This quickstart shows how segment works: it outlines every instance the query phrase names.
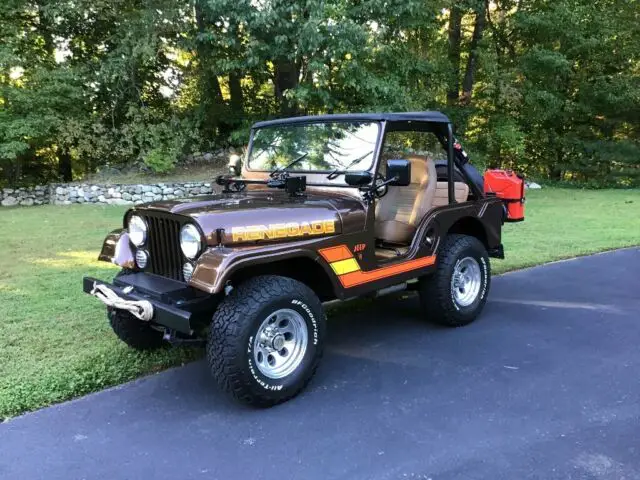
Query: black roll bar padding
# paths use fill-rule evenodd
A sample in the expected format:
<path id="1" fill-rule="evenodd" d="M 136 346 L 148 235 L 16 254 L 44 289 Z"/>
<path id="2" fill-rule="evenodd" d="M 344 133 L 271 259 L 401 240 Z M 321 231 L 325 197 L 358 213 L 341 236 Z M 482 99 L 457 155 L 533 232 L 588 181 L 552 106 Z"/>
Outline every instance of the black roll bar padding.
<path id="1" fill-rule="evenodd" d="M 459 169 L 466 182 L 477 198 L 481 198 L 485 197 L 484 191 L 480 190 L 477 183 L 473 180 L 468 172 L 465 167 L 467 165 L 460 165 Z"/>
<path id="2" fill-rule="evenodd" d="M 438 138 L 443 147 L 447 152 L 447 173 L 449 182 L 448 186 L 449 194 L 449 203 L 454 203 L 455 203 L 455 194 L 454 183 L 450 182 L 453 178 L 453 165 L 457 166 L 466 183 L 477 198 L 481 198 L 485 197 L 484 193 L 473 180 L 465 168 L 465 164 L 458 157 L 459 152 L 454 149 L 455 138 L 453 137 L 452 130 L 452 124 L 449 123 L 447 127 L 447 138 L 443 135 L 437 135 Z M 454 198 L 452 202 L 451 197 L 451 189 L 454 193 Z"/>
<path id="3" fill-rule="evenodd" d="M 451 123 L 447 123 L 447 154 L 448 162 L 447 160 L 448 183 L 448 199 L 450 205 L 456 203 L 455 196 L 454 173 L 454 144 L 452 125 Z"/>

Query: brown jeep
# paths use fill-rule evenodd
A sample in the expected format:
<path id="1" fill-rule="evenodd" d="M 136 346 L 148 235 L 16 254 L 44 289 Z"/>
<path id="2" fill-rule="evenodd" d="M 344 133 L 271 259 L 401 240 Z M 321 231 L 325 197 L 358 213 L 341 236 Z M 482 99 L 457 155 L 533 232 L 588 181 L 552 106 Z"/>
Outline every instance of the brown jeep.
<path id="1" fill-rule="evenodd" d="M 153 349 L 169 342 L 205 341 L 210 370 L 222 388 L 240 400 L 266 407 L 288 400 L 303 389 L 317 369 L 326 335 L 326 320 L 323 303 L 408 289 L 417 290 L 427 320 L 454 327 L 471 323 L 483 309 L 490 286 L 490 257 L 503 258 L 501 228 L 509 213 L 506 202 L 523 203 L 523 198 L 504 200 L 499 192 L 485 193 L 486 182 L 468 162 L 467 155 L 453 136 L 451 122 L 439 112 L 331 115 L 273 120 L 253 125 L 244 165 L 231 164 L 232 174 L 218 177 L 221 194 L 189 199 L 154 202 L 132 208 L 124 216 L 123 227 L 107 235 L 99 258 L 123 267 L 111 284 L 85 277 L 84 290 L 107 304 L 109 321 L 116 335 L 134 349 Z M 523 181 L 507 172 L 511 182 Z"/>

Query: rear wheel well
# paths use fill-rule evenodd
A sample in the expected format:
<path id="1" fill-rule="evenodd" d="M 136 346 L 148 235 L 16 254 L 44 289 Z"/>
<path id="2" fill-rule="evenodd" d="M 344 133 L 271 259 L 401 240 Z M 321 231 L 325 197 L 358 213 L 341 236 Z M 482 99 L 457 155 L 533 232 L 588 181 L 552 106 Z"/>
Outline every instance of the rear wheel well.
<path id="1" fill-rule="evenodd" d="M 471 217 L 463 217 L 455 222 L 449 229 L 447 233 L 450 234 L 461 234 L 475 237 L 482 242 L 485 248 L 489 249 L 486 231 L 482 223 L 477 218 Z"/>
<path id="2" fill-rule="evenodd" d="M 282 260 L 245 267 L 232 274 L 229 280 L 234 284 L 238 284 L 258 275 L 276 275 L 294 279 L 303 283 L 313 290 L 322 302 L 332 300 L 336 298 L 331 280 L 321 265 L 317 262 L 307 257 L 298 257 L 296 258 Z"/>

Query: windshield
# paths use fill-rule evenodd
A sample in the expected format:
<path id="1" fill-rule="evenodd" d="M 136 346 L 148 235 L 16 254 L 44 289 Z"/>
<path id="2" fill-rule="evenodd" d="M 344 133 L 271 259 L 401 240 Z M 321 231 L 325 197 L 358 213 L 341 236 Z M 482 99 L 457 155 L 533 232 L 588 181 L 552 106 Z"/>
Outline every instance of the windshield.
<path id="1" fill-rule="evenodd" d="M 270 171 L 290 165 L 288 171 L 323 172 L 369 170 L 373 162 L 373 154 L 378 136 L 379 126 L 378 122 L 322 122 L 323 123 L 275 125 L 254 130 L 252 145 L 248 158 L 248 168 L 252 170 Z M 298 157 L 300 160 L 292 164 Z"/>

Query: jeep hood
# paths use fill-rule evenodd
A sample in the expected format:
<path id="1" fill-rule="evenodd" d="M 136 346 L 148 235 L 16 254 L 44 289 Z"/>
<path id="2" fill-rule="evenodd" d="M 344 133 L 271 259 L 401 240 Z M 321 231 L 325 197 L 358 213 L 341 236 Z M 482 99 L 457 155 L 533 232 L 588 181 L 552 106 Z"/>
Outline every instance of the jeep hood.
<path id="1" fill-rule="evenodd" d="M 281 190 L 254 190 L 237 193 L 220 194 L 193 198 L 153 202 L 135 207 L 136 212 L 164 212 L 189 217 L 198 224 L 205 235 L 209 245 L 216 245 L 218 241 L 217 229 L 224 229 L 224 244 L 253 243 L 260 241 L 278 241 L 309 238 L 361 231 L 365 224 L 366 211 L 364 202 L 360 199 L 350 195 L 332 191 L 315 193 L 308 191 L 302 196 L 293 197 Z"/>

